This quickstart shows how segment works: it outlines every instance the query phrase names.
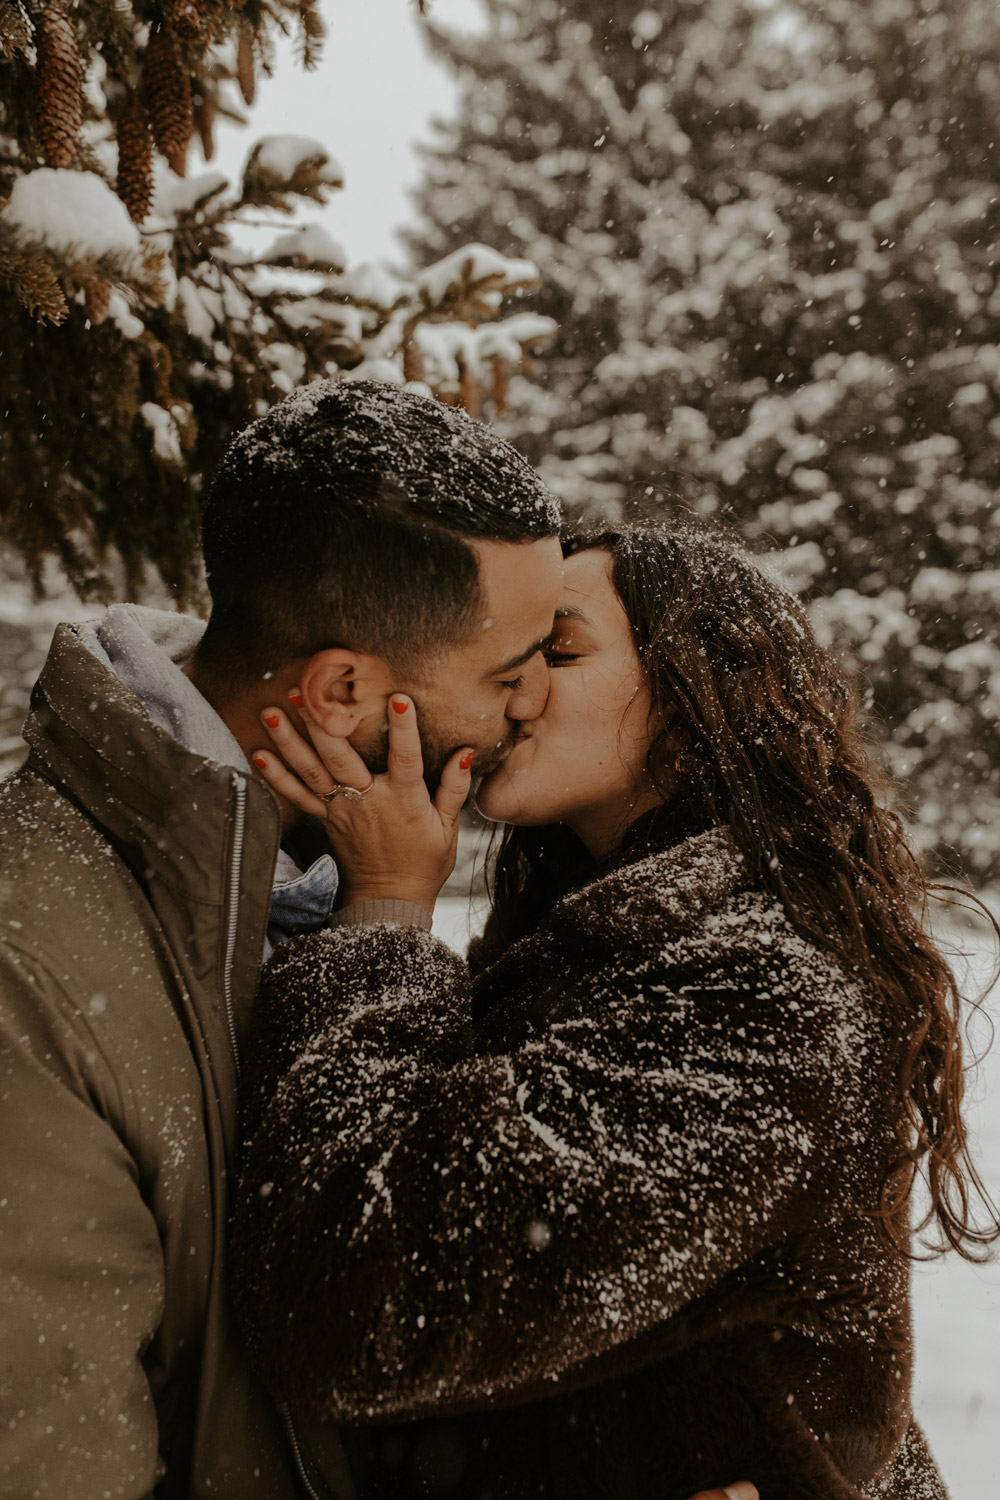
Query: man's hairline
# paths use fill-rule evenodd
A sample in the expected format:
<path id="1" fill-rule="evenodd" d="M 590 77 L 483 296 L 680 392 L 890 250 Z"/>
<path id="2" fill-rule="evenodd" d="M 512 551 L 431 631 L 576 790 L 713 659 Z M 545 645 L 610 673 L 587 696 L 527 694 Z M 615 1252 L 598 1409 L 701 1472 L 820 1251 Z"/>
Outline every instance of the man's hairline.
<path id="1" fill-rule="evenodd" d="M 479 550 L 482 544 L 517 547 L 540 543 L 552 539 L 559 540 L 557 532 L 542 536 L 525 537 L 518 539 L 485 537 L 481 536 L 471 537 L 464 533 L 457 533 L 476 558 L 479 610 L 466 630 L 451 640 L 440 643 L 434 651 L 431 664 L 422 663 L 423 671 L 419 678 L 412 673 L 413 657 L 408 654 L 382 659 L 391 672 L 406 672 L 418 689 L 432 686 L 442 658 L 449 652 L 459 650 L 467 644 L 471 644 L 482 627 L 486 607 L 482 558 Z M 552 641 L 551 629 L 513 657 L 503 662 L 486 668 L 481 678 L 486 681 L 514 671 L 528 662 Z"/>
<path id="2" fill-rule="evenodd" d="M 460 649 L 474 640 L 486 617 L 485 580 L 482 551 L 484 546 L 504 547 L 524 547 L 559 538 L 558 532 L 512 538 L 472 534 L 434 520 L 436 528 L 455 537 L 474 558 L 476 569 L 475 589 L 469 601 L 469 624 L 459 633 L 449 633 L 446 639 L 437 637 L 432 647 L 415 647 L 412 651 L 393 652 L 383 655 L 365 646 L 331 642 L 317 649 L 313 656 L 323 650 L 342 650 L 381 661 L 393 675 L 401 672 L 417 689 L 431 686 L 440 667 L 441 660 L 448 652 Z M 537 641 L 509 661 L 487 669 L 483 674 L 484 681 L 511 671 L 528 661 L 549 641 L 550 635 Z M 211 672 L 211 648 L 207 660 L 204 653 L 205 635 L 196 647 L 193 657 Z M 216 614 L 214 621 L 215 630 L 227 635 L 229 625 Z M 272 670 L 281 671 L 293 658 L 277 663 Z M 214 626 L 211 614 L 207 626 Z M 210 649 L 213 636 L 209 634 Z"/>

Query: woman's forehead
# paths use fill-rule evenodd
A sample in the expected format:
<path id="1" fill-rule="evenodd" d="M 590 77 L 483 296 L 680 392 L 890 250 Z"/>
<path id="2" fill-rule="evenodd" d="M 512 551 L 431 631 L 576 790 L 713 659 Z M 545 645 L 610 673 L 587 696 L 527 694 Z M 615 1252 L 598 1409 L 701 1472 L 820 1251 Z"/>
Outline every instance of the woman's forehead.
<path id="1" fill-rule="evenodd" d="M 621 605 L 611 579 L 612 558 L 608 552 L 601 550 L 590 550 L 575 554 L 565 560 L 563 585 L 556 611 L 556 618 L 576 620 L 586 624 L 609 623 L 621 612 Z"/>

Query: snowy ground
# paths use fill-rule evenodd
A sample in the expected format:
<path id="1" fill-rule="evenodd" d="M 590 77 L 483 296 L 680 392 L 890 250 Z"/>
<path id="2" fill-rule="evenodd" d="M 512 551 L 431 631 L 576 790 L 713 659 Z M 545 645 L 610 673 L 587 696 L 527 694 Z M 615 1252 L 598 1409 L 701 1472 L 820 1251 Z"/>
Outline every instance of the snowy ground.
<path id="1" fill-rule="evenodd" d="M 916 1408 L 953 1500 L 996 1500 L 1000 1493 L 1000 1263 L 984 1267 L 971 1266 L 953 1254 L 914 1270 L 914 1306 L 917 1361 L 915 1395 Z M 989 1002 L 997 1029 L 997 1043 L 971 1078 L 968 1118 L 977 1143 L 980 1173 L 996 1195 L 1000 1190 L 1000 985 Z M 977 993 L 989 979 L 993 958 L 982 936 L 948 928 L 941 934 L 949 943 L 969 951 L 971 962 L 957 961 L 965 993 Z M 460 951 L 466 944 L 476 919 L 467 897 L 453 896 L 439 901 L 434 930 Z M 987 1026 L 981 1023 L 976 1032 L 977 1050 L 983 1050 L 989 1039 Z"/>

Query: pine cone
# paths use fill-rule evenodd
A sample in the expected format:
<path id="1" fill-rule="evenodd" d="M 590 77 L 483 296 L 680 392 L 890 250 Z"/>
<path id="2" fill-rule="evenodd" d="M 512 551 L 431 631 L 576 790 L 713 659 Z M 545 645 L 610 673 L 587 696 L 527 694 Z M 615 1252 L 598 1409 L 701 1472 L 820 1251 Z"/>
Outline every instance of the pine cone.
<path id="1" fill-rule="evenodd" d="M 133 223 L 141 223 L 151 208 L 153 196 L 153 144 L 145 111 L 136 99 L 131 98 L 123 111 L 117 124 L 118 165 L 116 191 L 126 206 Z"/>
<path id="2" fill-rule="evenodd" d="M 460 368 L 459 403 L 468 415 L 472 417 L 478 417 L 480 413 L 482 400 L 482 389 L 480 383 L 473 372 L 467 364 L 462 361 Z"/>
<path id="3" fill-rule="evenodd" d="M 504 359 L 497 357 L 492 362 L 492 371 L 491 394 L 495 412 L 498 417 L 503 417 L 507 414 L 508 406 L 509 380 L 509 367 Z"/>
<path id="4" fill-rule="evenodd" d="M 423 381 L 425 377 L 425 370 L 422 352 L 416 339 L 412 332 L 403 340 L 403 371 L 404 381 L 409 382 Z"/>
<path id="5" fill-rule="evenodd" d="M 252 35 L 246 26 L 241 26 L 238 35 L 236 65 L 236 74 L 243 99 L 248 106 L 253 104 L 255 96 L 255 66 Z"/>
<path id="6" fill-rule="evenodd" d="M 106 280 L 97 278 L 88 282 L 84 289 L 84 304 L 86 316 L 92 325 L 96 326 L 104 322 L 108 315 L 110 307 L 111 284 Z"/>
<path id="7" fill-rule="evenodd" d="M 194 128 L 199 136 L 205 162 L 211 161 L 215 152 L 214 131 L 214 123 L 216 115 L 215 101 L 204 91 L 201 97 L 195 103 L 193 107 Z"/>
<path id="8" fill-rule="evenodd" d="M 207 9 L 207 0 L 172 0 L 169 9 L 171 27 L 175 35 L 184 40 L 194 40 L 201 36 L 205 24 Z"/>
<path id="9" fill-rule="evenodd" d="M 36 130 L 45 158 L 52 167 L 61 168 L 68 166 L 75 152 L 77 135 L 82 119 L 82 94 L 83 72 L 75 28 L 66 15 L 53 5 L 43 12 L 38 31 L 36 81 Z"/>
<path id="10" fill-rule="evenodd" d="M 142 70 L 142 83 L 155 143 L 174 172 L 181 177 L 185 176 L 187 151 L 192 129 L 192 107 L 190 81 L 178 58 L 172 41 L 163 31 L 152 33 L 146 49 Z"/>

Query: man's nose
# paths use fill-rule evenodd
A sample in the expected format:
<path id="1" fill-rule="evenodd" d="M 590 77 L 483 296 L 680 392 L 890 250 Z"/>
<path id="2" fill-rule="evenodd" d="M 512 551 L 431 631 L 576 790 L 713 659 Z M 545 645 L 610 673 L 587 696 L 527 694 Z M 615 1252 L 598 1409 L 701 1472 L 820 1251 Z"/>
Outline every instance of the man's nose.
<path id="1" fill-rule="evenodd" d="M 511 694 L 507 702 L 506 717 L 516 720 L 531 720 L 538 717 L 545 708 L 549 690 L 549 671 L 544 657 L 540 651 L 526 663 L 521 671 L 522 685 Z"/>

